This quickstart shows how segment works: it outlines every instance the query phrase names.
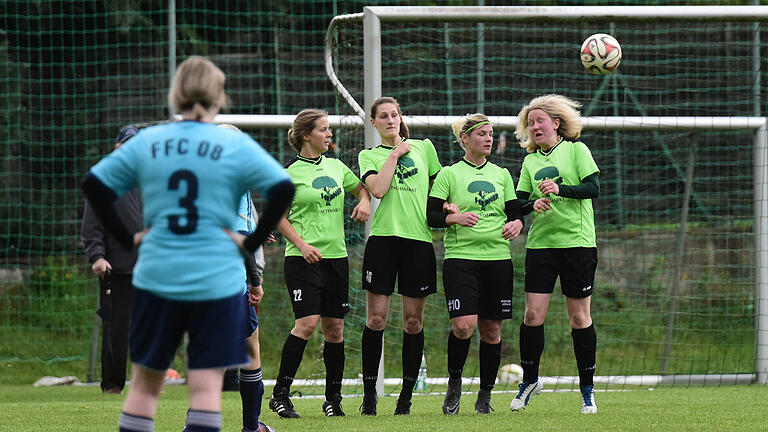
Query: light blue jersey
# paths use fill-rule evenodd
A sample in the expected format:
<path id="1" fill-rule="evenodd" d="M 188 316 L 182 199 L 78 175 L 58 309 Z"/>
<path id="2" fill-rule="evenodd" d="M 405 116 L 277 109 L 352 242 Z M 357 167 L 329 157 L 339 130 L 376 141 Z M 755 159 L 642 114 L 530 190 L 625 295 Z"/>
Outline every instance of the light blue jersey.
<path id="1" fill-rule="evenodd" d="M 248 191 L 241 197 L 238 208 L 236 227 L 236 232 L 247 235 L 253 232 L 256 228 L 255 218 L 250 191 Z M 244 287 L 244 292 L 248 292 L 247 276 L 246 273 L 245 266 L 241 266 L 240 277 L 241 283 Z"/>
<path id="2" fill-rule="evenodd" d="M 256 229 L 256 225 L 250 192 L 248 190 L 241 198 L 238 206 L 237 221 L 236 228 L 237 232 L 246 233 L 250 234 Z"/>
<path id="3" fill-rule="evenodd" d="M 237 207 L 244 193 L 250 189 L 264 196 L 271 187 L 289 178 L 284 169 L 259 145 L 246 134 L 194 121 L 183 121 L 144 129 L 124 145 L 91 168 L 91 174 L 120 196 L 137 185 L 141 190 L 145 225 L 151 229 L 142 241 L 133 277 L 133 285 L 165 298 L 190 301 L 219 299 L 242 292 L 243 259 L 239 250 L 223 229 L 237 230 Z"/>

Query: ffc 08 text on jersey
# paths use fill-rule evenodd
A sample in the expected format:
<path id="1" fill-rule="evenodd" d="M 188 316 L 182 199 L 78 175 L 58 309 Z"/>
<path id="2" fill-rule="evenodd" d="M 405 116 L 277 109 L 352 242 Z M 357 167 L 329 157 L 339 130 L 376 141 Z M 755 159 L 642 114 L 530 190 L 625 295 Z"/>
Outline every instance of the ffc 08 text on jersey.
<path id="1" fill-rule="evenodd" d="M 169 139 L 164 142 L 153 142 L 151 145 L 152 158 L 154 159 L 158 156 L 169 156 L 173 154 L 184 155 L 190 154 L 190 150 L 194 149 L 192 154 L 196 155 L 203 158 L 208 157 L 212 160 L 217 161 L 220 157 L 223 150 L 223 146 L 219 144 L 213 144 L 204 140 L 197 143 L 197 145 L 184 138 L 178 139 Z"/>

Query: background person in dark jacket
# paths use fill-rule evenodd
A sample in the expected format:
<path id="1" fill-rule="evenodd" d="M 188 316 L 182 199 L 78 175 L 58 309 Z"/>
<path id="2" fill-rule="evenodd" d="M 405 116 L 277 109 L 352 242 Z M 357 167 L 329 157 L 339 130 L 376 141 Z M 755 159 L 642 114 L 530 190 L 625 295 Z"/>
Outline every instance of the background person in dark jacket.
<path id="1" fill-rule="evenodd" d="M 126 382 L 126 369 L 130 311 L 133 288 L 132 283 L 132 271 L 137 258 L 136 251 L 123 248 L 107 231 L 99 219 L 90 203 L 86 200 L 82 223 L 81 238 L 85 253 L 94 273 L 99 277 L 99 306 L 98 314 L 102 320 L 101 375 L 101 388 L 104 393 L 120 394 Z M 143 229 L 141 198 L 139 191 L 135 189 L 119 198 L 115 204 L 118 213 L 127 227 L 134 233 Z M 119 131 L 115 146 L 117 148 L 138 132 L 135 126 L 126 126 Z"/>

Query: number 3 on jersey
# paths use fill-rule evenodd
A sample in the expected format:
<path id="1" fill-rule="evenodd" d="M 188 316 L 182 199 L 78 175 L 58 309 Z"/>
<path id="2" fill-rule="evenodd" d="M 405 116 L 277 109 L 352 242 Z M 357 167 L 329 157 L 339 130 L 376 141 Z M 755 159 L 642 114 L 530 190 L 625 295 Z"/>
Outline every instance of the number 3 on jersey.
<path id="1" fill-rule="evenodd" d="M 184 217 L 187 221 L 182 225 L 179 221 L 181 216 L 175 215 L 168 217 L 169 223 L 169 228 L 173 233 L 181 235 L 193 233 L 196 229 L 198 220 L 198 210 L 195 205 L 195 201 L 198 196 L 198 180 L 195 174 L 191 171 L 183 169 L 174 172 L 169 178 L 168 187 L 169 190 L 178 190 L 182 181 L 186 184 L 186 195 L 179 199 L 179 206 L 187 211 Z"/>

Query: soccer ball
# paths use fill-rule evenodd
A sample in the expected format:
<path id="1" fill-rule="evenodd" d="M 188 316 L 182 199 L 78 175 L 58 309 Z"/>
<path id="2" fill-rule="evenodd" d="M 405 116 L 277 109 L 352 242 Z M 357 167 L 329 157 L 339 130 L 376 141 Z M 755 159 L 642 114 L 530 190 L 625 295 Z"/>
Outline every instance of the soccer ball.
<path id="1" fill-rule="evenodd" d="M 498 375 L 498 382 L 501 384 L 506 384 L 515 385 L 521 383 L 523 379 L 523 370 L 521 366 L 516 364 L 507 364 L 500 367 Z"/>
<path id="2" fill-rule="evenodd" d="M 601 33 L 589 36 L 583 43 L 581 47 L 580 54 L 581 61 L 585 68 L 594 74 L 603 75 L 613 72 L 619 65 L 622 58 L 622 50 L 617 40 L 610 35 Z"/>

